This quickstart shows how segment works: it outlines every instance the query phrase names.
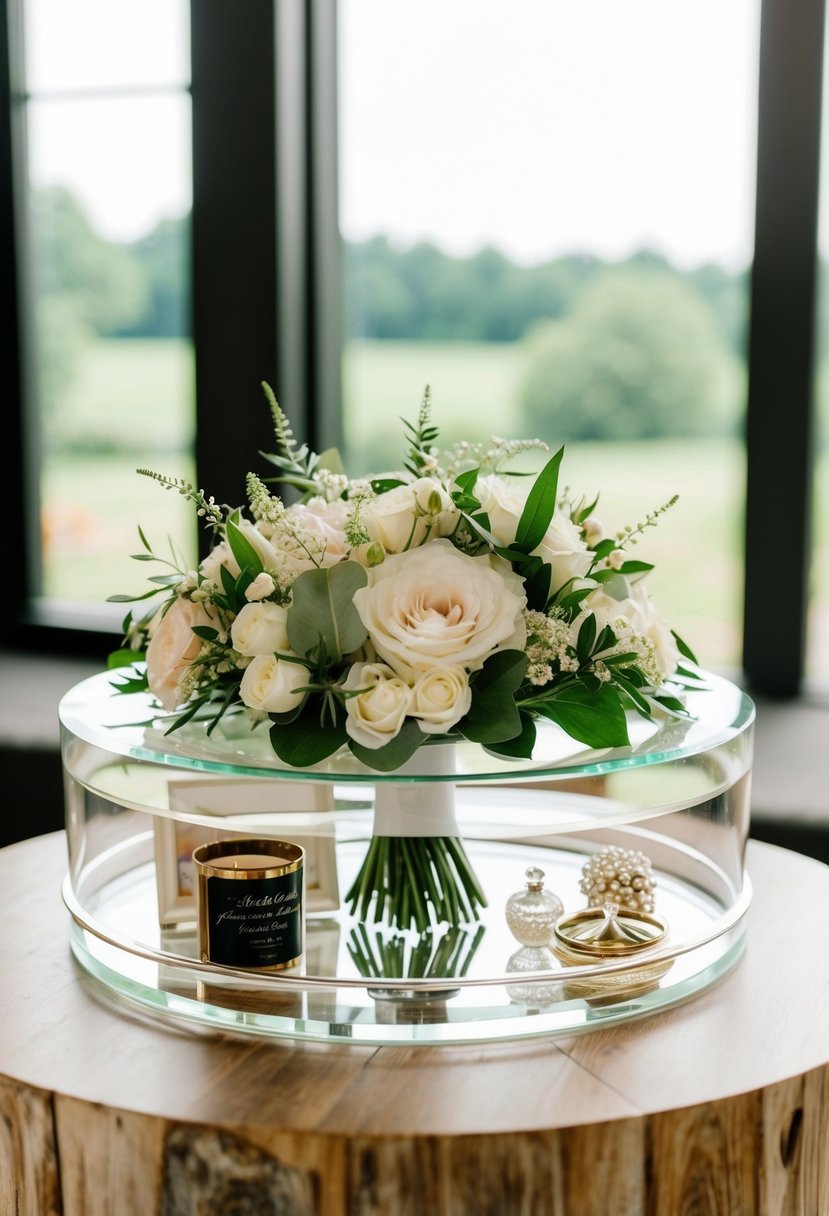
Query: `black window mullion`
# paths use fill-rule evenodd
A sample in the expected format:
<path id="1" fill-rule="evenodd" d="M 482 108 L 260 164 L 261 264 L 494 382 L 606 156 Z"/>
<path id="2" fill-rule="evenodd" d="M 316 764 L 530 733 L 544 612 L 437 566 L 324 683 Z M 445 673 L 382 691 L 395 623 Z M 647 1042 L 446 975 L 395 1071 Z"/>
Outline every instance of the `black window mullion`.
<path id="1" fill-rule="evenodd" d="M 19 77 L 22 66 L 21 16 L 17 0 L 0 0 L 0 203 L 0 305 L 5 346 L 4 367 L 3 441 L 0 445 L 0 475 L 7 504 L 6 539 L 8 568 L 15 576 L 6 580 L 0 616 L 7 629 L 15 629 L 26 614 L 29 603 L 38 590 L 39 564 L 36 548 L 38 508 L 36 498 L 36 482 L 33 478 L 37 436 L 33 432 L 31 413 L 26 410 L 27 399 L 21 299 L 25 285 L 21 271 L 23 206 L 18 205 L 23 186 L 20 180 L 20 147 L 23 136 L 22 96 Z"/>
<path id="2" fill-rule="evenodd" d="M 747 484 L 745 549 L 744 668 L 749 683 L 756 691 L 781 697 L 796 694 L 803 674 L 806 638 L 807 594 L 811 545 L 811 512 L 814 410 L 813 401 L 820 132 L 823 48 L 824 0 L 762 0 L 755 253 L 752 277 L 747 428 Z"/>
<path id="3" fill-rule="evenodd" d="M 197 425 L 196 462 L 199 485 L 219 501 L 237 505 L 243 501 L 245 473 L 257 465 L 256 450 L 270 447 L 271 429 L 259 381 L 277 382 L 277 294 L 274 63 L 275 21 L 273 0 L 247 0 L 242 7 L 223 0 L 196 0 L 191 6 L 193 129 L 193 333 L 195 352 Z"/>

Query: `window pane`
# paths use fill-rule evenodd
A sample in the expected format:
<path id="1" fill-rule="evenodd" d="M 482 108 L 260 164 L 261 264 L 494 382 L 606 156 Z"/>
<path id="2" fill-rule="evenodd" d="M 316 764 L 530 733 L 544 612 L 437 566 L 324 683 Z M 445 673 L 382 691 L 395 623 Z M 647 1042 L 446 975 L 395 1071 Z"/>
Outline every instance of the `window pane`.
<path id="1" fill-rule="evenodd" d="M 710 667 L 739 664 L 742 586 L 740 544 L 744 475 L 741 429 L 745 390 L 744 340 L 752 233 L 759 5 L 756 0 L 732 4 L 591 0 L 578 5 L 522 0 L 510 8 L 469 2 L 411 4 L 404 13 L 377 0 L 340 0 L 341 232 L 346 245 L 344 385 L 348 466 L 356 472 L 400 464 L 400 414 L 413 419 L 428 381 L 443 439 L 539 435 L 556 447 L 566 441 L 565 479 L 575 490 L 601 493 L 600 514 L 611 530 L 636 521 L 678 492 L 680 502 L 643 543 L 657 567 L 650 585 L 662 611 Z"/>
<path id="2" fill-rule="evenodd" d="M 26 44 L 26 84 L 30 92 L 182 85 L 189 79 L 189 25 L 187 0 L 77 0 L 25 0 Z"/>
<path id="3" fill-rule="evenodd" d="M 143 590 L 143 569 L 127 556 L 140 548 L 135 525 L 140 522 L 152 544 L 166 553 L 168 535 L 191 559 L 195 547 L 191 514 L 183 503 L 135 473 L 139 466 L 192 477 L 194 413 L 189 313 L 190 99 L 183 90 L 125 96 L 49 94 L 65 77 L 48 78 L 43 67 L 52 63 L 48 53 L 38 57 L 39 35 L 51 40 L 54 30 L 38 21 L 47 5 L 36 4 L 27 25 L 30 61 L 41 64 L 42 97 L 26 101 L 28 160 L 28 215 L 33 391 L 37 408 L 41 550 L 40 594 L 47 598 L 99 604 L 111 593 Z M 93 40 L 100 63 L 112 45 L 116 59 L 126 57 L 129 39 L 103 22 Z M 137 35 L 128 80 L 156 80 L 146 40 Z M 162 22 L 162 8 L 153 6 L 160 45 L 179 35 L 180 7 L 172 4 Z M 72 26 L 63 33 L 75 46 L 91 36 L 79 19 L 95 17 L 95 4 L 74 9 Z M 169 48 L 158 61 L 167 75 Z"/>

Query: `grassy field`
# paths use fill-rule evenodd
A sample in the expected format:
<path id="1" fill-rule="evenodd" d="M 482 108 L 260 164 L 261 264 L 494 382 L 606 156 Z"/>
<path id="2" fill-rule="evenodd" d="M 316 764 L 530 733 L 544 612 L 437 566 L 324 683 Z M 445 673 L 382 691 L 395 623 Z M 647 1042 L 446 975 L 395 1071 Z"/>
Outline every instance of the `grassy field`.
<path id="1" fill-rule="evenodd" d="M 192 428 L 192 374 L 188 348 L 181 342 L 109 341 L 93 347 L 62 411 L 62 425 L 52 438 L 68 437 L 76 449 L 50 455 L 43 471 L 43 524 L 47 594 L 80 601 L 100 601 L 113 592 L 141 590 L 150 567 L 131 562 L 127 554 L 138 551 L 136 525 L 139 521 L 153 544 L 163 548 L 168 534 L 191 555 L 195 546 L 192 515 L 181 499 L 134 475 L 141 464 L 180 476 L 192 476 L 192 461 L 187 449 Z M 710 667 L 726 667 L 739 663 L 742 579 L 740 558 L 744 462 L 741 442 L 719 440 L 575 445 L 567 450 L 561 479 L 575 491 L 602 495 L 597 513 L 610 531 L 635 522 L 678 492 L 680 501 L 640 542 L 638 555 L 657 564 L 649 583 L 663 613 Z M 352 342 L 344 360 L 348 468 L 355 473 L 398 465 L 404 441 L 400 415 L 415 419 L 425 383 L 432 387 L 434 417 L 447 444 L 461 437 L 486 439 L 492 433 L 514 437 L 526 434 L 518 406 L 523 354 L 520 344 L 429 344 Z M 829 460 L 824 458 L 818 483 L 815 643 L 829 634 Z M 829 675 L 829 654 L 814 649 L 813 673 Z M 103 449 L 95 454 L 89 442 L 97 439 Z M 125 436 L 121 451 L 113 446 Z"/>

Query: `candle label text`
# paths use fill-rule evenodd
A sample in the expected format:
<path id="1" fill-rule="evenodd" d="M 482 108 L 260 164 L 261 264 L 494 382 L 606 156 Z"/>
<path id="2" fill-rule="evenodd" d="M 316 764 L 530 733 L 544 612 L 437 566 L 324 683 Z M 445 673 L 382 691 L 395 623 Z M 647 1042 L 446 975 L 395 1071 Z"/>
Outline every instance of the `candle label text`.
<path id="1" fill-rule="evenodd" d="M 302 922 L 301 899 L 302 869 L 278 876 L 252 879 L 207 878 L 206 913 L 208 920 L 210 961 L 240 968 L 266 968 L 289 964 L 298 959 L 302 951 Z"/>

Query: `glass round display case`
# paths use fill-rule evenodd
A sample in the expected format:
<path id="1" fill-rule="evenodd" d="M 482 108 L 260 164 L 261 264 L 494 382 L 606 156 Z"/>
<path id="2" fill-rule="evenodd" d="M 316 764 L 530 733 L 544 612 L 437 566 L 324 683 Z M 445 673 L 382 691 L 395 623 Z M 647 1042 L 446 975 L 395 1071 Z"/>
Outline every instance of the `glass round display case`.
<path id="1" fill-rule="evenodd" d="M 509 761 L 463 740 L 423 746 L 403 770 L 376 774 L 345 751 L 310 769 L 288 769 L 270 750 L 267 721 L 256 726 L 245 714 L 223 720 L 210 736 L 195 721 L 169 734 L 154 702 L 144 694 L 117 694 L 111 672 L 94 677 L 69 692 L 60 706 L 69 860 L 63 895 L 71 916 L 71 949 L 92 980 L 118 1002 L 196 1029 L 370 1044 L 470 1042 L 589 1030 L 685 1001 L 721 977 L 741 956 L 751 888 L 745 871 L 754 708 L 737 686 L 701 671 L 698 685 L 686 693 L 686 717 L 629 718 L 630 746 L 597 752 L 549 725 L 540 725 L 532 760 Z M 293 882 L 301 903 L 301 952 L 286 965 L 251 967 L 251 951 L 226 947 L 218 963 L 205 948 L 205 910 L 193 855 L 210 857 L 213 882 L 223 880 L 217 866 L 254 865 L 257 848 L 273 862 L 281 841 L 304 861 Z M 233 886 L 239 933 L 270 932 L 260 887 Z"/>

